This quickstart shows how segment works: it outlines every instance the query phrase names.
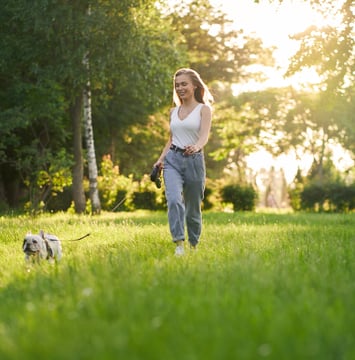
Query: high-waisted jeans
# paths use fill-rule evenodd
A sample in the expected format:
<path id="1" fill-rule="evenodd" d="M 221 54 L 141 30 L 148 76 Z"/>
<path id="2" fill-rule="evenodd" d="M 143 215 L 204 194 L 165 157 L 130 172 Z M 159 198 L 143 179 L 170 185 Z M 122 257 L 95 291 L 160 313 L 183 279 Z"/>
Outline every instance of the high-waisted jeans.
<path id="1" fill-rule="evenodd" d="M 164 179 L 168 210 L 168 216 L 170 231 L 174 242 L 180 240 L 185 240 L 185 229 L 184 225 L 186 220 L 188 240 L 192 246 L 196 246 L 200 238 L 202 227 L 202 221 L 201 204 L 204 196 L 205 180 L 206 176 L 204 156 L 203 152 L 196 153 L 191 155 L 185 155 L 181 152 L 173 150 L 169 150 L 164 161 Z"/>

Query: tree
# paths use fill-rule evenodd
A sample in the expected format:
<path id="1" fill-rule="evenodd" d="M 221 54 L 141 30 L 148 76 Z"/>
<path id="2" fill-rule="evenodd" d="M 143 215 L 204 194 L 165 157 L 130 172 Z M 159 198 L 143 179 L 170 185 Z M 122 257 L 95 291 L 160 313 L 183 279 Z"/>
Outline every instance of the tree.
<path id="1" fill-rule="evenodd" d="M 344 0 L 336 2 L 329 0 L 324 1 L 312 0 L 311 3 L 314 8 L 329 17 L 333 16 L 338 18 L 338 24 L 335 26 L 325 26 L 321 27 L 311 26 L 303 32 L 295 35 L 292 38 L 299 41 L 299 49 L 293 57 L 286 75 L 291 75 L 305 68 L 310 67 L 315 68 L 322 80 L 318 87 L 325 93 L 323 97 L 329 98 L 334 106 L 334 110 L 339 114 L 336 118 L 337 127 L 343 136 L 339 138 L 340 143 L 355 154 L 354 147 L 355 142 L 354 111 L 354 102 L 353 102 L 355 78 L 355 36 L 353 10 L 353 0 Z"/>
<path id="2" fill-rule="evenodd" d="M 76 213 L 84 213 L 86 205 L 86 201 L 84 192 L 83 181 L 84 176 L 83 171 L 84 166 L 83 163 L 83 152 L 81 142 L 82 144 L 82 128 L 80 118 L 81 120 L 82 102 L 82 97 L 77 97 L 74 104 L 71 105 L 70 111 L 70 115 L 72 120 L 73 138 L 73 153 L 74 157 L 73 174 L 73 199 Z"/>
<path id="3" fill-rule="evenodd" d="M 155 81 L 154 89 L 163 88 L 166 94 L 166 74 L 171 72 L 177 53 L 169 36 L 158 23 L 151 24 L 143 15 L 154 11 L 154 1 L 98 1 L 90 2 L 92 13 L 88 17 L 87 10 L 89 1 L 39 1 L 34 4 L 22 0 L 4 1 L 0 18 L 2 35 L 1 39 L 0 78 L 3 82 L 0 91 L 0 98 L 4 100 L 0 116 L 6 120 L 6 126 L 1 126 L 1 135 L 11 133 L 11 138 L 0 140 L 0 147 L 2 172 L 9 168 L 16 174 L 25 167 L 17 158 L 17 153 L 26 149 L 21 145 L 29 134 L 27 130 L 35 123 L 43 125 L 48 118 L 53 119 L 53 127 L 49 130 L 54 133 L 58 127 L 58 145 L 66 148 L 74 154 L 73 181 L 73 195 L 76 211 L 83 212 L 86 208 L 83 184 L 84 165 L 83 161 L 82 134 L 83 97 L 88 81 L 88 72 L 82 58 L 88 53 L 90 57 L 90 82 L 95 104 L 106 105 L 111 96 L 121 98 L 120 105 L 115 105 L 124 115 L 120 118 L 115 117 L 115 122 L 120 121 L 124 116 L 126 100 L 134 99 L 134 104 L 129 104 L 130 114 L 128 121 L 134 122 L 161 105 L 164 100 L 163 92 L 155 91 L 147 95 L 146 87 L 147 81 Z M 41 169 L 44 165 L 33 166 L 38 157 L 33 156 L 30 161 L 27 155 L 29 176 Z M 93 109 L 93 120 L 98 124 L 103 121 L 94 104 Z M 33 154 L 37 151 L 39 140 L 30 143 Z M 55 153 L 58 149 L 50 144 L 45 144 L 50 146 L 49 151 Z M 48 104 L 41 103 L 44 99 L 49 99 Z M 45 96 L 33 96 L 42 92 Z M 154 21 L 159 19 L 156 13 Z M 69 145 L 73 139 L 73 147 Z M 164 53 L 168 56 L 161 58 Z"/>
<path id="4" fill-rule="evenodd" d="M 169 16 L 171 20 L 172 26 L 180 35 L 179 43 L 186 49 L 188 58 L 185 61 L 186 66 L 190 66 L 196 70 L 202 75 L 206 82 L 211 84 L 214 80 L 231 84 L 251 76 L 247 69 L 248 65 L 255 64 L 273 65 L 274 61 L 272 54 L 272 49 L 267 49 L 263 48 L 261 39 L 244 36 L 243 30 L 234 30 L 232 26 L 232 22 L 223 11 L 212 6 L 208 0 L 200 1 L 183 1 L 178 3 L 173 9 Z"/>
<path id="5" fill-rule="evenodd" d="M 0 120 L 0 166 L 2 185 L 5 190 L 5 200 L 12 206 L 17 206 L 22 197 L 25 182 L 30 189 L 30 198 L 35 209 L 47 192 L 42 192 L 37 183 L 40 171 L 49 171 L 51 159 L 65 148 L 68 135 L 65 113 L 67 105 L 65 100 L 63 88 L 56 80 L 54 74 L 47 72 L 44 66 L 48 61 L 45 50 L 48 45 L 46 37 L 38 37 L 33 21 L 33 15 L 36 10 L 36 5 L 17 1 L 3 1 L 0 16 Z"/>
<path id="6" fill-rule="evenodd" d="M 90 72 L 89 59 L 89 55 L 88 53 L 84 55 L 83 62 L 87 71 L 87 83 L 83 91 L 84 117 L 85 136 L 87 149 L 88 168 L 89 178 L 89 191 L 92 209 L 93 214 L 99 214 L 101 210 L 101 205 L 99 196 L 98 185 L 98 174 L 96 158 L 92 120 L 91 92 Z M 90 17 L 90 7 L 88 10 L 88 14 Z"/>
<path id="7" fill-rule="evenodd" d="M 230 167 L 235 167 L 242 182 L 245 166 L 244 160 L 246 156 L 260 148 L 264 149 L 274 156 L 294 150 L 300 161 L 303 154 L 310 154 L 313 158 L 313 171 L 321 181 L 323 174 L 325 161 L 331 154 L 331 148 L 332 144 L 344 143 L 345 129 L 340 126 L 339 119 L 347 115 L 346 110 L 342 108 L 337 97 L 330 96 L 328 92 L 295 91 L 292 87 L 287 88 L 269 89 L 262 91 L 244 93 L 233 99 L 227 99 L 226 103 L 218 105 L 228 109 L 227 116 L 218 120 L 217 129 L 221 143 L 219 149 L 213 154 L 221 158 L 226 157 Z"/>
<path id="8" fill-rule="evenodd" d="M 246 183 L 250 181 L 246 175 L 246 157 L 261 148 L 264 148 L 272 154 L 276 156 L 283 152 L 287 151 L 291 146 L 289 134 L 285 133 L 285 126 L 287 113 L 294 106 L 294 102 L 292 98 L 292 89 L 276 89 L 243 93 L 236 97 L 231 94 L 228 96 L 224 94 L 224 101 L 218 104 L 218 109 L 216 112 L 216 122 L 215 129 L 218 136 L 219 145 L 212 154 L 215 159 L 220 160 L 225 159 L 225 169 L 237 176 L 239 183 Z"/>
<path id="9" fill-rule="evenodd" d="M 118 163 L 121 173 L 127 175 L 133 174 L 135 178 L 140 179 L 144 173 L 149 172 L 152 164 L 166 139 L 166 132 L 160 130 L 167 129 L 168 109 L 171 105 L 172 75 L 184 56 L 175 39 L 177 35 L 162 16 L 156 7 L 146 5 L 143 11 L 136 10 L 134 14 L 138 29 L 131 31 L 123 47 L 119 67 L 122 71 L 112 71 L 111 75 L 106 84 L 107 90 L 104 95 L 100 94 L 99 89 L 93 90 L 93 111 L 100 126 L 95 128 L 95 138 L 99 140 L 97 150 L 100 156 L 110 153 L 114 163 Z M 129 43 L 129 52 L 126 50 Z M 163 115 L 156 113 L 162 111 Z"/>
<path id="10" fill-rule="evenodd" d="M 311 26 L 301 33 L 293 35 L 292 38 L 300 42 L 299 49 L 293 57 L 287 73 L 290 75 L 300 70 L 305 67 L 315 67 L 319 75 L 322 76 L 324 83 L 329 91 L 337 91 L 344 92 L 348 89 L 354 86 L 355 75 L 354 30 L 354 20 L 352 10 L 353 4 L 353 0 L 345 0 L 339 1 L 335 4 L 332 0 L 321 1 L 317 0 L 312 0 L 311 3 L 316 10 L 322 13 L 327 17 L 338 17 L 338 24 L 334 26 L 329 25 L 321 27 Z"/>
<path id="11" fill-rule="evenodd" d="M 337 119 L 339 115 L 336 105 L 336 98 L 329 96 L 329 93 L 325 92 L 313 93 L 306 92 L 295 94 L 295 107 L 289 111 L 286 118 L 285 131 L 288 134 L 288 138 L 292 137 L 292 143 L 295 148 L 301 148 L 303 153 L 310 153 L 313 157 L 313 176 L 317 176 L 322 181 L 325 161 L 330 155 L 330 145 L 336 143 L 340 143 L 343 136 L 343 129 L 339 127 Z"/>

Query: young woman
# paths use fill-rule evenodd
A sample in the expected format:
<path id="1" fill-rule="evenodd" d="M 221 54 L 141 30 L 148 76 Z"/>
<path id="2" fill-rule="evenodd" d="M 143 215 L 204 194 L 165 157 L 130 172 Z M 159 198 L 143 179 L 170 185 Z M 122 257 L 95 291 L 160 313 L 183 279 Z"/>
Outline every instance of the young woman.
<path id="1" fill-rule="evenodd" d="M 203 199 L 206 175 L 203 148 L 207 143 L 210 131 L 212 115 L 210 105 L 213 99 L 208 89 L 196 71 L 184 68 L 177 71 L 174 76 L 174 84 L 173 97 L 176 107 L 170 111 L 170 136 L 158 160 L 154 165 L 163 168 L 163 172 L 168 209 L 169 226 L 173 241 L 176 245 L 175 255 L 184 255 L 185 225 L 186 221 L 188 240 L 192 248 L 196 248 L 201 234 L 202 224 L 201 203 Z"/>

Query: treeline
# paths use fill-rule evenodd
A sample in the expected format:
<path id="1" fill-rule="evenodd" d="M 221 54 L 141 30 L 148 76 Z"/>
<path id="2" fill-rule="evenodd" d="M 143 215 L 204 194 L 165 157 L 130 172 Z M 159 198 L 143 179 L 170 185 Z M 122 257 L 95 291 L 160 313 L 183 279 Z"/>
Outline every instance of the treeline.
<path id="1" fill-rule="evenodd" d="M 315 67 L 323 80 L 314 90 L 272 89 L 233 96 L 231 85 L 255 77 L 259 79 L 264 74 L 248 71 L 251 65 L 274 66 L 273 49 L 265 48 L 261 40 L 244 34 L 242 30 L 233 30 L 226 14 L 212 7 L 208 1 L 183 1 L 171 8 L 167 2 L 122 0 L 118 1 L 37 1 L 33 4 L 23 0 L 4 0 L 0 17 L 0 209 L 26 209 L 30 211 L 72 209 L 77 212 L 111 210 L 124 198 L 132 199 L 123 203 L 122 208 L 131 209 L 143 202 L 163 204 L 163 199 L 144 199 L 139 193 L 146 192 L 146 178 L 168 135 L 168 113 L 171 106 L 172 76 L 177 67 L 191 67 L 200 72 L 213 91 L 216 100 L 212 134 L 206 152 L 210 189 L 217 189 L 232 183 L 254 185 L 245 158 L 262 146 L 276 156 L 294 150 L 301 155 L 307 153 L 313 156 L 314 162 L 308 178 L 321 186 L 336 175 L 345 183 L 351 181 L 353 173 L 339 174 L 331 159 L 331 145 L 340 144 L 353 155 L 355 149 L 354 110 L 354 85 L 353 22 L 348 15 L 351 4 L 346 0 L 339 11 L 343 20 L 340 28 L 312 28 L 296 36 L 301 48 L 292 61 L 288 72 L 290 76 L 308 66 Z M 319 6 L 315 0 L 314 5 L 325 9 L 328 1 Z M 99 199 L 94 198 L 96 188 Z"/>

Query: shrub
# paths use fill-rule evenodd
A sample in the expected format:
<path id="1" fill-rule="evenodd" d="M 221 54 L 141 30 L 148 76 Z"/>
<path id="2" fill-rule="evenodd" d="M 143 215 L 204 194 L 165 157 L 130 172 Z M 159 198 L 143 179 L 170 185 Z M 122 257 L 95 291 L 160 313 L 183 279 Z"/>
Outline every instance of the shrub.
<path id="1" fill-rule="evenodd" d="M 355 199 L 355 184 L 348 186 L 338 183 L 333 183 L 328 185 L 328 197 L 331 209 L 330 210 L 334 212 L 345 212 L 350 211 L 354 209 Z"/>
<path id="2" fill-rule="evenodd" d="M 233 204 L 233 211 L 250 211 L 255 209 L 257 197 L 257 193 L 253 187 L 248 185 L 243 186 L 236 184 L 231 184 L 223 187 L 221 191 L 221 195 L 224 202 L 228 202 Z"/>
<path id="3" fill-rule="evenodd" d="M 123 203 L 115 210 L 117 211 L 128 210 L 130 207 L 130 197 L 133 191 L 133 181 L 132 177 L 127 177 L 119 173 L 119 167 L 114 165 L 109 155 L 105 155 L 102 160 L 101 165 L 101 174 L 98 178 L 98 185 L 100 196 L 101 205 L 102 209 L 110 211 L 114 208 L 123 200 Z"/>
<path id="4" fill-rule="evenodd" d="M 323 211 L 325 203 L 325 201 L 327 197 L 325 187 L 318 184 L 312 184 L 305 186 L 305 187 L 301 194 L 301 209 L 305 210 L 316 211 Z"/>
<path id="5" fill-rule="evenodd" d="M 290 201 L 290 205 L 293 210 L 297 211 L 301 210 L 301 195 L 303 191 L 303 184 L 298 183 L 294 188 L 290 188 L 288 191 L 288 193 Z"/>
<path id="6" fill-rule="evenodd" d="M 48 200 L 46 206 L 46 210 L 51 211 L 49 212 L 65 211 L 70 207 L 72 200 L 72 187 L 69 187 L 64 189 L 62 193 L 54 194 L 51 195 Z"/>
<path id="7" fill-rule="evenodd" d="M 311 211 L 346 212 L 354 210 L 355 206 L 355 184 L 350 185 L 348 186 L 340 182 L 330 182 L 322 185 L 313 183 L 306 186 L 301 193 L 301 209 Z"/>
<path id="8" fill-rule="evenodd" d="M 141 192 L 134 192 L 133 195 L 133 199 L 132 199 L 135 209 L 141 209 L 156 210 L 157 206 L 156 197 L 156 193 L 152 191 L 145 191 Z"/>
<path id="9" fill-rule="evenodd" d="M 355 183 L 353 183 L 353 184 L 349 186 L 349 211 L 354 211 L 355 209 Z"/>
<path id="10" fill-rule="evenodd" d="M 203 207 L 204 210 L 212 209 L 213 205 L 213 204 L 210 200 L 210 195 L 212 194 L 213 190 L 210 188 L 206 187 L 204 192 Z"/>
<path id="11" fill-rule="evenodd" d="M 149 175 L 145 174 L 140 181 L 133 182 L 133 186 L 132 203 L 133 209 L 141 209 L 160 210 L 166 208 L 166 200 L 165 196 L 164 187 L 160 188 L 157 188 L 156 183 L 152 182 Z"/>

